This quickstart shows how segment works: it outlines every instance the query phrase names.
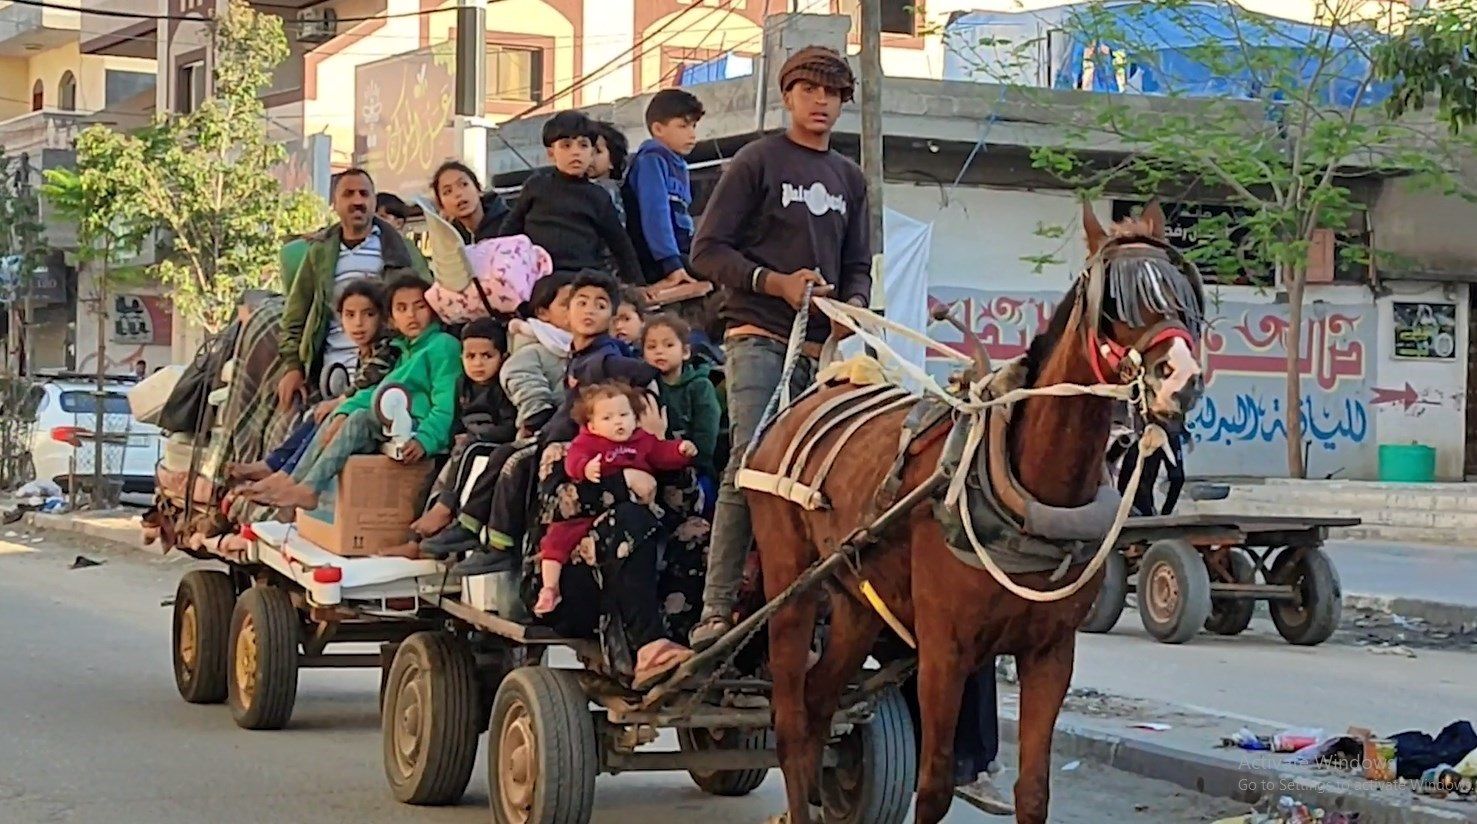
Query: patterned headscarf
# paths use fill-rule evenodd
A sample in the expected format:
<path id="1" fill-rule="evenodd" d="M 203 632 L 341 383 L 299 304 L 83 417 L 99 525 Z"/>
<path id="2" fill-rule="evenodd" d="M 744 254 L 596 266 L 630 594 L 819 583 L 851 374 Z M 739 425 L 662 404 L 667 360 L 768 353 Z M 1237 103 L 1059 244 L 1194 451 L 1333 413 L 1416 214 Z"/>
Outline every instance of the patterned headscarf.
<path id="1" fill-rule="evenodd" d="M 838 90 L 844 103 L 852 99 L 856 79 L 844 58 L 835 50 L 820 46 L 807 46 L 794 53 L 783 65 L 779 73 L 779 84 L 781 93 L 785 92 L 794 84 L 801 81 L 807 81 L 826 88 Z"/>

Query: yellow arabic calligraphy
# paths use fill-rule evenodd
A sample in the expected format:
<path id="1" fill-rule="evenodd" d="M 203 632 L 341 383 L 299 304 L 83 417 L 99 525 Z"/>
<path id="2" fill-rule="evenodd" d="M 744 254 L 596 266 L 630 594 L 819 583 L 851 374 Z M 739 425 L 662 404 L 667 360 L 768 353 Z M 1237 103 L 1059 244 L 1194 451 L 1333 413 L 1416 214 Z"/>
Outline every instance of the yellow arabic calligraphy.
<path id="1" fill-rule="evenodd" d="M 436 142 L 443 132 L 451 113 L 453 102 L 450 88 L 444 82 L 438 91 L 430 91 L 426 79 L 426 66 L 422 65 L 415 70 L 418 76 L 412 80 L 409 67 L 402 76 L 401 91 L 386 127 L 387 145 L 385 149 L 386 163 L 392 173 L 399 174 L 409 169 L 428 170 L 436 159 Z"/>

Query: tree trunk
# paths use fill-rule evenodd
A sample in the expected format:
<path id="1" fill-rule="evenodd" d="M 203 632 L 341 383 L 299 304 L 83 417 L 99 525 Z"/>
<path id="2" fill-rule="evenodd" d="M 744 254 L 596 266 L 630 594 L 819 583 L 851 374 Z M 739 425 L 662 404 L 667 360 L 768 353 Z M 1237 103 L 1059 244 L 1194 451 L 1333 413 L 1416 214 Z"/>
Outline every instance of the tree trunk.
<path id="1" fill-rule="evenodd" d="M 97 354 L 95 411 L 94 418 L 94 463 L 92 499 L 92 507 L 95 511 L 112 507 L 111 495 L 107 488 L 107 477 L 104 464 L 104 438 L 105 428 L 104 401 L 106 389 L 107 285 L 110 276 L 109 265 L 111 246 L 105 246 L 101 271 L 97 276 L 96 285 L 97 300 L 96 309 Z"/>
<path id="2" fill-rule="evenodd" d="M 1278 264 L 1279 276 L 1285 287 L 1288 299 L 1288 327 L 1285 340 L 1286 356 L 1286 392 L 1284 408 L 1288 455 L 1288 471 L 1290 478 L 1306 478 L 1307 469 L 1304 462 L 1303 425 L 1301 413 L 1302 399 L 1300 361 L 1306 267 Z"/>

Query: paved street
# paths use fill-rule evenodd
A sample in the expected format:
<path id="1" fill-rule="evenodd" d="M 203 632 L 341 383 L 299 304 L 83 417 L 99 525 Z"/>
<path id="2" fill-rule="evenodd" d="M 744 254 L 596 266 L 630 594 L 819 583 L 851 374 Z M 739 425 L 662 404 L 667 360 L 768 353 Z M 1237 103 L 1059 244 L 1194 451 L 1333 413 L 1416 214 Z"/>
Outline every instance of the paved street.
<path id="1" fill-rule="evenodd" d="M 226 708 L 185 705 L 174 692 L 168 664 L 169 611 L 158 606 L 172 591 L 185 563 L 112 550 L 68 535 L 33 546 L 23 532 L 0 542 L 0 731 L 0 823 L 89 822 L 124 824 L 345 821 L 362 822 L 486 822 L 486 780 L 480 769 L 462 807 L 439 810 L 405 808 L 391 800 L 382 777 L 374 674 L 367 672 L 305 671 L 291 730 L 253 734 L 234 728 Z M 1195 796 L 1175 787 L 1085 765 L 1056 774 L 1053 821 L 1067 824 L 1205 822 L 1243 810 L 1236 804 Z M 714 824 L 757 822 L 780 808 L 782 789 L 777 773 L 749 799 L 717 799 L 703 796 L 681 774 L 629 775 L 601 778 L 597 823 L 645 822 L 658 815 L 701 815 Z M 957 805 L 948 822 L 992 821 Z M 101 567 L 66 569 L 77 553 L 105 562 Z"/>

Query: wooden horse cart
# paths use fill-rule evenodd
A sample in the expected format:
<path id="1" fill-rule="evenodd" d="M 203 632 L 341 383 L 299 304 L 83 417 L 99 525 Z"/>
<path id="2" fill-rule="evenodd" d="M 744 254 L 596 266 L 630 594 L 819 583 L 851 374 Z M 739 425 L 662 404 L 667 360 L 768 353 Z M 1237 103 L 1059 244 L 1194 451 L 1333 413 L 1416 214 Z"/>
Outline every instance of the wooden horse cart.
<path id="1" fill-rule="evenodd" d="M 1324 545 L 1330 529 L 1357 526 L 1361 521 L 1351 518 L 1241 516 L 1216 513 L 1129 518 L 1119 537 L 1116 551 L 1108 557 L 1103 587 L 1081 631 L 1106 634 L 1117 624 L 1130 592 L 1135 593 L 1142 624 L 1151 636 L 1163 643 L 1178 644 L 1192 639 L 1202 628 L 1218 635 L 1235 636 L 1249 627 L 1257 601 L 1266 601 L 1277 632 L 1291 644 L 1306 646 L 1321 644 L 1338 628 L 1341 611 L 1341 588 L 1334 564 Z"/>

